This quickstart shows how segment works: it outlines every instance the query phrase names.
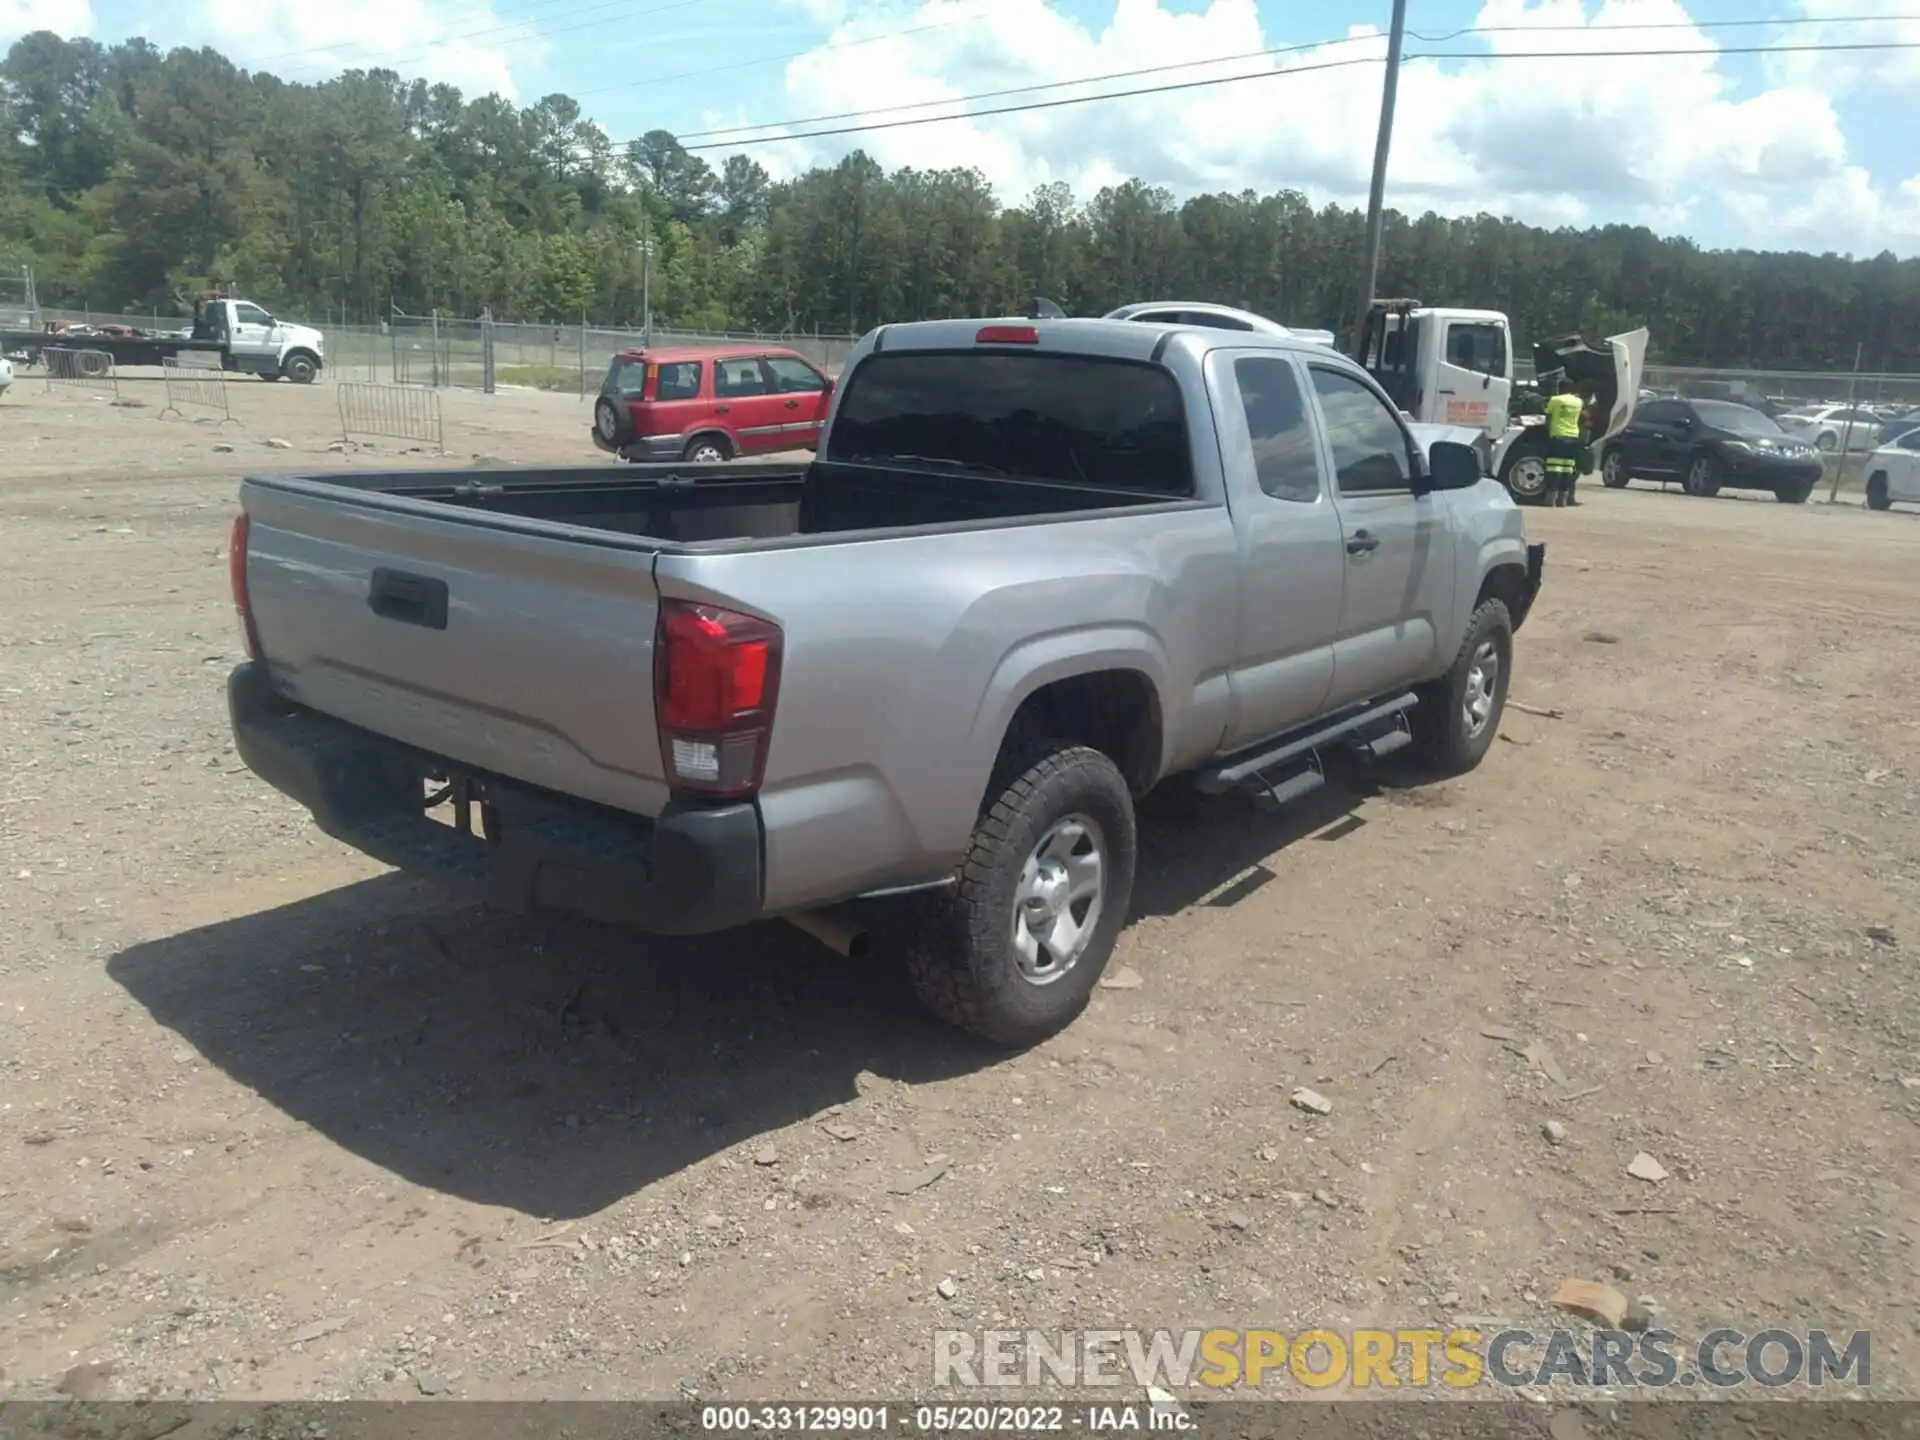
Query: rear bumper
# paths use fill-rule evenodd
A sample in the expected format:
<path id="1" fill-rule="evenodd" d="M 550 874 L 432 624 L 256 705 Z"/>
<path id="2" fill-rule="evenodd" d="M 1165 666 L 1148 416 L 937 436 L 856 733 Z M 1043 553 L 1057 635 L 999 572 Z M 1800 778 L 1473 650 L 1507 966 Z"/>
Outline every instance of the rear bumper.
<path id="1" fill-rule="evenodd" d="M 596 428 L 590 428 L 590 437 L 598 450 L 638 463 L 662 463 L 680 460 L 684 443 L 679 436 L 636 437 L 619 446 L 612 445 L 602 437 Z"/>
<path id="2" fill-rule="evenodd" d="M 661 933 L 694 934 L 730 928 L 761 917 L 763 844 L 760 817 L 754 803 L 695 807 L 673 802 L 653 821 L 492 776 L 467 773 L 445 761 L 286 701 L 270 688 L 264 666 L 247 662 L 230 673 L 227 696 L 237 751 L 252 772 L 311 811 L 320 830 L 391 866 L 451 883 L 507 909 L 565 911 Z M 422 810 L 427 776 L 465 778 L 498 818 L 498 840 L 483 840 L 433 820 Z"/>
<path id="3" fill-rule="evenodd" d="M 1546 547 L 1544 542 L 1527 545 L 1526 576 L 1516 609 L 1510 616 L 1513 630 L 1518 632 L 1530 611 L 1542 585 Z"/>

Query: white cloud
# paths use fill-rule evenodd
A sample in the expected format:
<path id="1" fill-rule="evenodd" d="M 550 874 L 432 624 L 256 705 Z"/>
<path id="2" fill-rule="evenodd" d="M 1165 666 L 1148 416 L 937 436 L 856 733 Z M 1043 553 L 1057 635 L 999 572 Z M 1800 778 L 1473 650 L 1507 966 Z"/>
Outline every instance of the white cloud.
<path id="1" fill-rule="evenodd" d="M 514 66 L 539 62 L 547 49 L 534 24 L 464 0 L 222 0 L 201 0 L 201 25 L 212 42 L 237 63 L 268 71 L 290 80 L 319 81 L 348 68 L 389 68 L 407 76 L 454 84 L 471 94 L 495 92 L 517 100 Z"/>
<path id="2" fill-rule="evenodd" d="M 1769 58 L 1769 74 L 1776 79 L 1839 96 L 1861 91 L 1874 92 L 1871 98 L 1898 106 L 1910 106 L 1914 86 L 1920 83 L 1920 50 L 1882 48 L 1895 43 L 1920 45 L 1920 19 L 1906 0 L 1798 0 L 1797 11 L 1814 22 L 1782 28 L 1778 42 L 1799 45 L 1860 45 L 1874 48 L 1846 51 L 1789 53 Z"/>
<path id="3" fill-rule="evenodd" d="M 90 34 L 94 26 L 90 0 L 0 0 L 0 44 L 5 44 L 23 35 L 41 30 L 50 30 L 68 39 Z"/>
<path id="4" fill-rule="evenodd" d="M 1577 51 L 1571 59 L 1409 59 L 1402 69 L 1388 196 L 1396 209 L 1464 214 L 1487 210 L 1546 225 L 1631 221 L 1764 247 L 1920 251 L 1920 144 L 1909 184 L 1877 189 L 1850 154 L 1830 73 L 1814 65 L 1772 69 L 1766 90 L 1743 95 L 1725 56 L 1639 53 L 1719 48 L 1678 0 L 1486 0 L 1474 24 L 1515 29 L 1430 43 L 1409 36 L 1407 53 Z M 1046 181 L 1065 180 L 1082 194 L 1133 175 L 1177 191 L 1299 188 L 1317 201 L 1365 198 L 1382 76 L 1377 63 L 1315 69 L 1385 52 L 1379 33 L 1356 26 L 1347 39 L 1271 59 L 1239 60 L 981 103 L 991 105 L 1264 71 L 1267 78 L 1111 101 L 779 145 L 782 169 L 864 148 L 887 167 L 977 165 L 1009 200 Z M 1155 0 L 1120 0 L 1106 26 L 1090 30 L 1044 0 L 926 0 L 917 12 L 847 22 L 785 72 L 790 115 L 842 112 L 857 95 L 873 120 L 887 107 L 1260 51 L 1269 47 L 1254 0 L 1215 0 L 1200 12 L 1170 13 Z M 1833 14 L 1910 0 L 1798 0 Z M 882 31 L 979 17 L 864 44 L 848 44 Z"/>

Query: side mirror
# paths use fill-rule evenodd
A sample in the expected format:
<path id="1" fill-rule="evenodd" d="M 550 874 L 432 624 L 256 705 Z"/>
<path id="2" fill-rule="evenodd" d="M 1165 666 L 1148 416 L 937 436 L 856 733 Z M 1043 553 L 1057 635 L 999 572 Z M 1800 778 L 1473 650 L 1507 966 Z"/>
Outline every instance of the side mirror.
<path id="1" fill-rule="evenodd" d="M 1474 488 L 1485 475 L 1481 454 L 1472 446 L 1455 441 L 1438 440 L 1432 443 L 1428 451 L 1424 490 L 1429 491 L 1464 490 Z M 1416 493 L 1421 493 L 1420 478 L 1416 476 Z"/>

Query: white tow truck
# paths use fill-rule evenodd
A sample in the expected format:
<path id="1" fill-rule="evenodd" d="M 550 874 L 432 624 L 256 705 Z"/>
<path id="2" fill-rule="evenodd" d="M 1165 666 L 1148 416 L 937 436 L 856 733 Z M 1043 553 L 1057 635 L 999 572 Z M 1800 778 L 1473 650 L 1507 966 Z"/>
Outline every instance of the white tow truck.
<path id="1" fill-rule="evenodd" d="M 1480 430 L 1485 466 L 1520 503 L 1536 501 L 1544 492 L 1546 435 L 1544 415 L 1529 413 L 1514 419 L 1513 329 L 1506 313 L 1490 310 L 1425 306 L 1416 300 L 1388 299 L 1373 303 L 1355 356 L 1413 423 Z M 1535 346 L 1535 384 L 1545 390 L 1565 374 L 1592 400 L 1593 418 L 1587 442 L 1594 451 L 1628 424 L 1636 406 L 1649 336 L 1645 328 L 1607 338 L 1604 349 L 1587 345 L 1577 334 Z M 1133 303 L 1112 311 L 1104 318 L 1290 335 L 1332 347 L 1333 332 L 1288 326 L 1255 313 L 1207 302 L 1166 300 Z M 1059 315 L 1057 307 L 1036 298 L 1037 313 Z"/>
<path id="2" fill-rule="evenodd" d="M 1356 357 L 1407 416 L 1421 423 L 1467 427 L 1483 432 L 1488 469 L 1522 504 L 1539 499 L 1545 488 L 1546 425 L 1543 414 L 1514 418 L 1513 343 L 1509 318 L 1499 311 L 1425 306 L 1413 299 L 1376 300 L 1366 319 Z M 1571 335 L 1534 346 L 1535 385 L 1544 391 L 1565 375 L 1593 402 L 1588 442 L 1594 451 L 1630 423 L 1637 401 L 1650 332 L 1643 328 L 1607 338 L 1602 349 Z"/>
<path id="3" fill-rule="evenodd" d="M 192 327 L 186 333 L 153 331 L 122 325 L 40 321 L 31 328 L 0 329 L 0 351 L 33 365 L 50 349 L 79 349 L 107 354 L 116 367 L 157 365 L 192 353 L 228 372 L 256 375 L 268 380 L 287 379 L 297 384 L 312 383 L 324 367 L 324 334 L 313 327 L 282 321 L 251 301 L 219 293 L 207 295 L 198 303 Z"/>

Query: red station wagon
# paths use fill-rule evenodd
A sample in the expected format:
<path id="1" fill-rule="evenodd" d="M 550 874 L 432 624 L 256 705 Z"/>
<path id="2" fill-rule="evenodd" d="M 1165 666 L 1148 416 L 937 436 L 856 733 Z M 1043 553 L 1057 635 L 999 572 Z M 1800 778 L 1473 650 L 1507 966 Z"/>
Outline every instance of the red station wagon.
<path id="1" fill-rule="evenodd" d="M 592 437 L 597 447 L 631 461 L 717 461 L 816 446 L 835 382 L 795 352 L 777 347 L 739 346 L 687 346 L 622 352 L 613 359 L 596 402 Z"/>

